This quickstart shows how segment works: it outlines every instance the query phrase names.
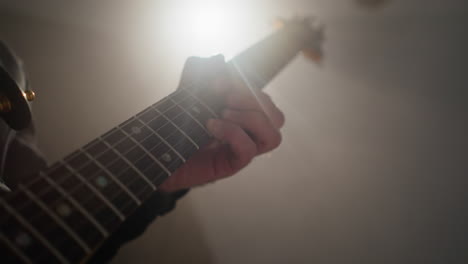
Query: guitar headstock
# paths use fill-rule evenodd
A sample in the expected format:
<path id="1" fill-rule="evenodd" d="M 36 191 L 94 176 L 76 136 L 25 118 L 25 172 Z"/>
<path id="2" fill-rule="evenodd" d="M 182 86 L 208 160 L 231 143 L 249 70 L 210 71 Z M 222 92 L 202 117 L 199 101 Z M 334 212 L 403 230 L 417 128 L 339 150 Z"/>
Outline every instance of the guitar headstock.
<path id="1" fill-rule="evenodd" d="M 26 76 L 19 61 L 11 52 L 7 47 L 0 42 L 0 116 L 12 129 L 19 130 L 28 127 L 31 121 L 31 112 L 29 104 L 30 101 L 34 100 L 36 94 L 31 90 L 29 90 Z"/>
<path id="2" fill-rule="evenodd" d="M 288 20 L 280 18 L 277 18 L 274 24 L 276 28 L 283 29 L 288 31 L 293 34 L 297 37 L 301 38 L 304 44 L 302 51 L 306 58 L 318 63 L 322 60 L 323 56 L 323 51 L 322 46 L 324 39 L 324 25 L 318 23 L 316 19 L 312 17 L 297 17 Z"/>

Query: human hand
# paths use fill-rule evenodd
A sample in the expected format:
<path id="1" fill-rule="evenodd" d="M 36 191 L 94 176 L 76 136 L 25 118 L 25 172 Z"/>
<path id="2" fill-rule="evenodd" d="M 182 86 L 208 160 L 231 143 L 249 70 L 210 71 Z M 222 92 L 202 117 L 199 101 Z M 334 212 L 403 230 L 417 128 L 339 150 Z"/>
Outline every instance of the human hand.
<path id="1" fill-rule="evenodd" d="M 266 93 L 259 91 L 250 91 L 242 81 L 233 79 L 226 69 L 226 64 L 222 56 L 217 56 L 206 59 L 198 59 L 193 71 L 186 65 L 182 78 L 182 82 L 192 78 L 193 74 L 201 69 L 205 71 L 215 70 L 220 73 L 215 82 L 217 84 L 214 88 L 221 96 L 225 102 L 225 107 L 219 119 L 209 119 L 206 126 L 214 138 L 211 143 L 202 148 L 160 186 L 160 190 L 164 192 L 170 192 L 211 182 L 233 175 L 250 163 L 255 156 L 272 150 L 280 144 L 281 140 L 280 128 L 284 125 L 284 116 Z"/>

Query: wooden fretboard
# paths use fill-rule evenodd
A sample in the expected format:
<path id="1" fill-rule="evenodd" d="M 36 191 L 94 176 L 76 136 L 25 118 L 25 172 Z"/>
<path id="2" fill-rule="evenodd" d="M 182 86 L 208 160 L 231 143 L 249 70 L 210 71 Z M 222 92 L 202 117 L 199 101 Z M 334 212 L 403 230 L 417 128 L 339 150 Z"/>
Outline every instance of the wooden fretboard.
<path id="1" fill-rule="evenodd" d="M 220 99 L 206 93 L 204 88 L 210 80 L 202 79 L 196 83 L 182 87 L 160 101 L 132 117 L 45 170 L 40 172 L 11 193 L 2 195 L 0 202 L 0 257 L 3 263 L 80 263 L 86 261 L 113 232 L 146 200 L 156 191 L 158 186 L 183 164 L 199 149 L 210 141 L 211 137 L 205 127 L 206 121 L 210 118 L 215 118 L 222 107 Z M 307 43 L 301 33 L 286 27 L 237 56 L 228 63 L 233 75 L 243 79 L 252 89 L 262 89 Z"/>

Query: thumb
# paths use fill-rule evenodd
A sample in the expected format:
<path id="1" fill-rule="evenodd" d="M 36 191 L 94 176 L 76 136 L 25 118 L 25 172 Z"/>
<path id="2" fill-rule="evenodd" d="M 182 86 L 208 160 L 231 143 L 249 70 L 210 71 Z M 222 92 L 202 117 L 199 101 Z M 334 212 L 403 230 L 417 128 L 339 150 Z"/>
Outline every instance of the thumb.
<path id="1" fill-rule="evenodd" d="M 186 88 L 191 86 L 195 83 L 201 80 L 215 76 L 221 70 L 225 69 L 225 60 L 223 55 L 219 54 L 208 58 L 196 57 L 189 57 L 186 61 L 182 72 L 181 79 L 179 84 L 179 88 L 184 87 Z"/>

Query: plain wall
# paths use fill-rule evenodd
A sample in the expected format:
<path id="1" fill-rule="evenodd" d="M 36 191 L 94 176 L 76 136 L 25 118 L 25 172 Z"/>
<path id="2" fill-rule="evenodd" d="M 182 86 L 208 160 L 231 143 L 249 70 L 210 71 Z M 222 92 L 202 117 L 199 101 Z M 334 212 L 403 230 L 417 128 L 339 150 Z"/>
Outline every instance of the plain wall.
<path id="1" fill-rule="evenodd" d="M 143 236 L 122 248 L 112 263 L 261 263 L 468 263 L 468 234 L 467 175 L 468 171 L 466 105 L 468 99 L 466 73 L 467 46 L 466 28 L 467 16 L 464 1 L 402 1 L 391 1 L 380 10 L 364 10 L 343 1 L 277 1 L 258 4 L 266 7 L 257 20 L 299 10 L 318 13 L 327 27 L 324 65 L 318 67 L 299 57 L 271 83 L 267 90 L 287 115 L 283 144 L 272 153 L 258 158 L 250 166 L 234 177 L 214 184 L 194 189 L 178 205 L 176 210 L 154 222 Z M 90 2 L 74 3 L 71 8 L 52 0 L 31 7 L 6 4 L 0 13 L 0 37 L 9 42 L 25 61 L 38 96 L 34 106 L 39 146 L 52 163 L 170 92 L 176 86 L 187 51 L 173 52 L 164 43 L 164 35 L 159 36 L 155 50 L 149 51 L 138 46 L 142 34 L 124 26 L 125 21 L 135 21 L 136 10 L 129 8 L 129 17 L 116 18 L 133 4 L 100 4 L 100 8 L 91 7 Z M 257 21 L 255 28 L 261 35 L 268 31 L 268 26 Z M 109 20 L 99 18 L 109 13 Z"/>

